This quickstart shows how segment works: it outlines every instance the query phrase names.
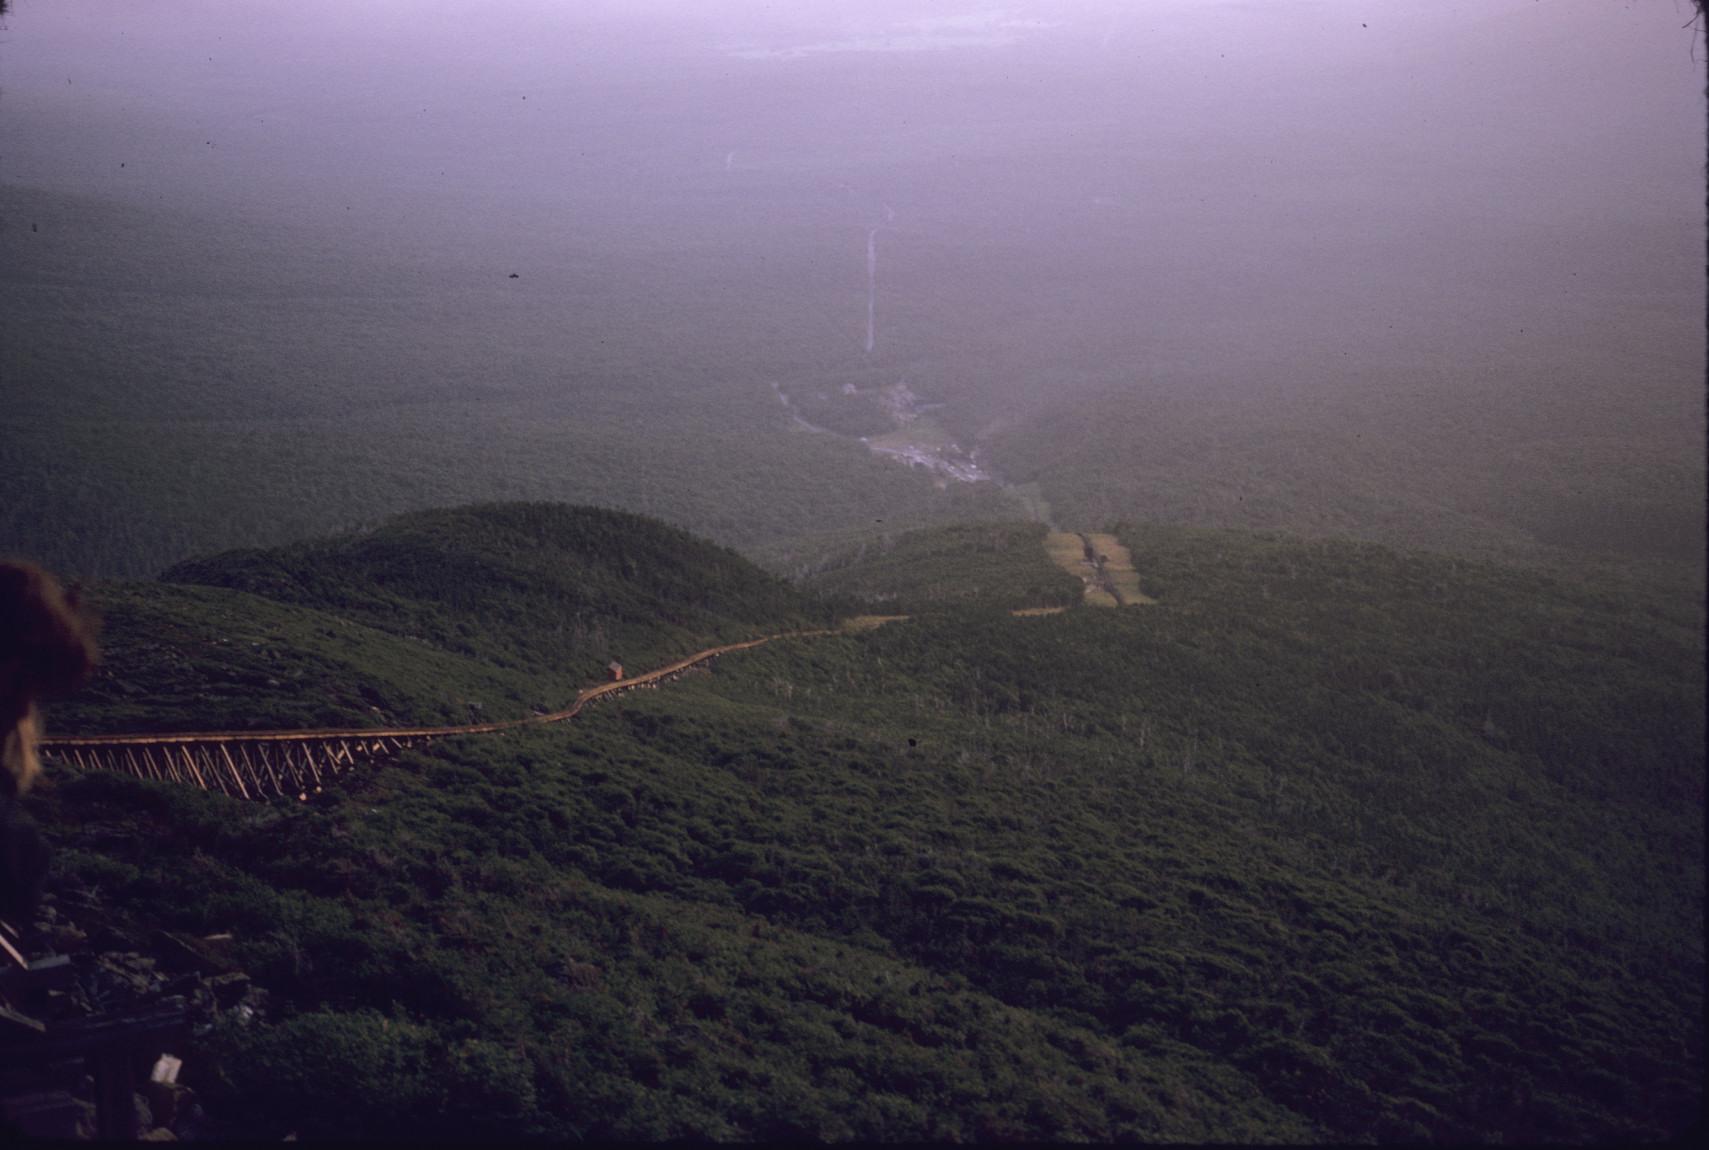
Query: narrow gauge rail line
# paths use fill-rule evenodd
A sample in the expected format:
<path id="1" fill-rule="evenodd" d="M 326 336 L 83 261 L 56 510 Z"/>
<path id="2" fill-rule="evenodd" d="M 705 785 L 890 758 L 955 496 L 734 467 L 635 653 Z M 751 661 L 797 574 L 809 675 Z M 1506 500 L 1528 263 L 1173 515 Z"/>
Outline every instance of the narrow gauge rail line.
<path id="1" fill-rule="evenodd" d="M 289 794 L 304 800 L 333 777 L 363 761 L 388 758 L 409 747 L 455 735 L 493 733 L 572 719 L 590 703 L 630 690 L 654 685 L 727 653 L 754 648 L 777 639 L 814 637 L 840 633 L 836 628 L 783 633 L 709 648 L 643 674 L 585 688 L 562 710 L 516 719 L 463 725 L 381 728 L 161 733 L 49 736 L 37 745 L 42 755 L 88 768 L 110 770 L 145 778 L 193 785 L 249 800 Z"/>

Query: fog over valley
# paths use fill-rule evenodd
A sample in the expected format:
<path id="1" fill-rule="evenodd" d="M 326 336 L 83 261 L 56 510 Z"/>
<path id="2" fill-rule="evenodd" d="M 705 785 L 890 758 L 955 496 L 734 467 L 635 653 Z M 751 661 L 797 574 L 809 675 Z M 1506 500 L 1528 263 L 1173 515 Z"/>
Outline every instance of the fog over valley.
<path id="1" fill-rule="evenodd" d="M 1153 519 L 1333 530 L 1447 549 L 1524 551 L 1536 544 L 1693 555 L 1702 475 L 1701 74 L 1681 13 L 1667 3 L 1217 3 L 973 5 L 567 5 L 511 0 L 475 12 L 457 4 L 20 4 L 7 16 L 0 103 L 5 319 L 7 532 L 27 549 L 82 570 L 141 572 L 209 545 L 268 541 L 456 498 L 525 494 L 632 506 L 752 548 L 871 521 L 857 490 L 880 491 L 896 522 L 938 520 L 993 497 L 875 471 L 854 437 L 889 429 L 872 395 L 904 380 L 958 445 L 1013 482 L 1037 481 L 1066 520 Z M 842 438 L 803 445 L 773 402 L 773 382 Z M 46 535 L 60 516 L 94 537 L 74 546 Z M 795 505 L 759 506 L 787 473 Z M 708 468 L 728 490 L 717 507 L 703 497 Z M 1642 538 L 1604 537 L 1636 514 Z"/>
<path id="2" fill-rule="evenodd" d="M 1707 0 L 0 0 L 0 1140 L 959 1142 L 1687 1145 L 1704 1112 Z"/>

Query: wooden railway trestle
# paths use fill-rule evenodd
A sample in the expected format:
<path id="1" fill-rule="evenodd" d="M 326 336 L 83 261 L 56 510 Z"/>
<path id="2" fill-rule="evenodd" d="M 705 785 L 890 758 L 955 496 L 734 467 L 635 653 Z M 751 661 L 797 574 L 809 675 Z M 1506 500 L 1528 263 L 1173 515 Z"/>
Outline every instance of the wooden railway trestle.
<path id="1" fill-rule="evenodd" d="M 571 719 L 590 703 L 635 689 L 654 687 L 729 652 L 753 648 L 778 638 L 816 636 L 836 633 L 828 629 L 769 636 L 711 648 L 644 674 L 584 689 L 564 710 L 513 720 L 454 726 L 369 730 L 364 729 L 54 736 L 39 741 L 40 754 L 85 768 L 129 773 L 140 778 L 188 784 L 250 800 L 281 796 L 303 799 L 323 789 L 327 782 L 361 763 L 393 757 L 402 750 L 447 736 L 492 733 Z"/>
<path id="2" fill-rule="evenodd" d="M 129 736 L 123 741 L 93 738 L 57 738 L 43 748 L 45 754 L 87 769 L 103 769 L 155 780 L 193 785 L 249 800 L 281 796 L 303 798 L 322 789 L 331 779 L 363 762 L 394 756 L 401 750 L 426 741 L 430 736 L 351 732 L 346 734 L 300 737 L 244 737 L 241 733 L 195 736 Z"/>

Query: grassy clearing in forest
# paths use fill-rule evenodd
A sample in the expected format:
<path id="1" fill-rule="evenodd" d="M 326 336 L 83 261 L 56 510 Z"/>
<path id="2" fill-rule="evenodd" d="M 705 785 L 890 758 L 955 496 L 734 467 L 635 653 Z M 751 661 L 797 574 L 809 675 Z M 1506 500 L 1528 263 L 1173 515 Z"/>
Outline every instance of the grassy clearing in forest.
<path id="1" fill-rule="evenodd" d="M 1078 534 L 1070 532 L 1050 532 L 1045 539 L 1045 547 L 1052 560 L 1061 568 L 1078 577 L 1083 577 L 1086 572 L 1084 565 L 1084 545 Z"/>
<path id="2" fill-rule="evenodd" d="M 1083 603 L 1094 606 L 1116 606 L 1115 600 L 1105 593 L 1096 589 L 1090 581 L 1091 569 L 1085 561 L 1084 543 L 1078 534 L 1071 532 L 1050 532 L 1044 540 L 1046 552 L 1058 567 L 1081 580 L 1083 587 Z"/>
<path id="3" fill-rule="evenodd" d="M 1157 601 L 1143 593 L 1129 552 L 1111 533 L 1090 533 L 1086 537 L 1070 532 L 1051 532 L 1045 539 L 1046 552 L 1057 566 L 1082 580 L 1084 588 L 1083 604 L 1097 607 L 1115 607 L 1127 604 L 1151 604 Z M 1100 585 L 1095 566 L 1086 558 L 1086 540 L 1091 542 L 1093 553 L 1105 557 L 1104 571 L 1110 583 L 1121 596 L 1120 600 Z"/>
<path id="4" fill-rule="evenodd" d="M 1096 553 L 1107 558 L 1104 569 L 1112 584 L 1128 604 L 1154 604 L 1156 600 L 1148 596 L 1142 591 L 1136 569 L 1133 564 L 1131 554 L 1127 548 L 1120 544 L 1115 535 L 1107 533 L 1091 533 L 1089 537 Z"/>

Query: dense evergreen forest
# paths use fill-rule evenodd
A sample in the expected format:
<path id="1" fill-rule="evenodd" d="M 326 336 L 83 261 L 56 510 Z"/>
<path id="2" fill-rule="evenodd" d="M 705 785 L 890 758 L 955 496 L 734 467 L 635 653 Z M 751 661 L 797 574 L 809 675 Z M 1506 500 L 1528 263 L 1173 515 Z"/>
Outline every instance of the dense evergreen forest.
<path id="1" fill-rule="evenodd" d="M 728 59 L 677 57 L 630 122 L 591 112 L 610 78 L 553 66 L 552 79 L 589 87 L 557 108 L 623 161 L 538 176 L 568 199 L 490 202 L 506 229 L 452 227 L 468 209 L 417 171 L 325 218 L 136 187 L 81 179 L 0 182 L 0 375 L 9 385 L 0 427 L 0 544 L 80 577 L 149 577 L 186 558 L 372 526 L 400 512 L 485 500 L 548 499 L 623 508 L 665 519 L 792 573 L 886 532 L 1019 515 L 1003 482 L 945 483 L 876 455 L 861 441 L 896 429 L 874 397 L 904 380 L 943 429 L 1007 485 L 1034 485 L 1062 523 L 1092 528 L 1121 519 L 1281 530 L 1552 565 L 1613 557 L 1692 566 L 1703 549 L 1702 246 L 1696 163 L 1634 169 L 1633 186 L 1595 198 L 1582 161 L 1683 121 L 1668 97 L 1619 130 L 1503 103 L 1523 87 L 1496 79 L 1478 123 L 1504 124 L 1500 141 L 1465 136 L 1438 159 L 1454 172 L 1464 146 L 1516 181 L 1502 196 L 1459 182 L 1437 197 L 1418 191 L 1418 156 L 1375 158 L 1416 135 L 1409 104 L 1371 146 L 1372 164 L 1307 166 L 1255 207 L 1244 195 L 1205 219 L 1177 212 L 1287 157 L 1289 136 L 1253 130 L 1215 51 L 1203 79 L 1225 155 L 1213 162 L 1171 116 L 1146 128 L 1140 109 L 1168 105 L 1165 70 L 1089 68 L 1012 83 L 989 61 L 947 82 L 925 52 L 871 71 L 826 57 L 817 62 L 821 98 L 862 86 L 892 117 L 882 131 L 841 99 L 799 118 L 788 72 L 747 78 L 771 96 L 729 107 Z M 1033 128 L 1040 92 L 1062 84 L 1089 108 L 1117 98 L 1140 134 L 1077 149 Z M 172 134 L 173 156 L 146 176 L 196 193 L 233 175 L 209 140 Z M 783 149 L 751 167 L 687 159 L 737 121 Z M 881 340 L 862 343 L 866 230 L 890 205 L 898 214 L 881 235 Z M 1469 57 L 1504 77 L 1503 49 L 1469 31 L 1451 59 L 1412 57 L 1407 74 L 1449 74 Z M 315 148 L 260 183 L 290 179 L 305 204 L 330 203 L 341 174 L 313 168 Z M 76 172 L 124 162 L 72 105 Z M 1292 123 L 1306 144 L 1343 121 L 1315 104 Z M 1689 72 L 1689 33 L 1667 24 L 1669 60 Z M 1537 202 L 1543 192 L 1588 197 L 1566 217 Z M 248 118 L 259 155 L 295 154 Z M 1699 80 L 1651 76 L 1700 108 Z M 471 127 L 453 151 L 478 155 L 488 135 Z M 1664 155 L 1694 152 L 1702 132 L 1691 126 Z M 1565 133 L 1554 148 L 1532 140 L 1540 122 Z M 337 140 L 350 118 L 332 109 L 324 134 Z M 1257 27 L 1287 16 L 1253 9 L 1241 21 Z M 1339 208 L 1341 194 L 1368 204 L 1358 220 Z M 424 195 L 418 216 L 395 203 Z"/>
<path id="2" fill-rule="evenodd" d="M 1043 548 L 1047 530 L 1043 523 L 977 523 L 913 531 L 864 542 L 823 562 L 810 580 L 812 588 L 821 595 L 838 595 L 889 611 L 906 611 L 959 602 L 1014 609 L 1071 605 L 1081 600 L 1081 581 L 1052 564 Z"/>
<path id="3" fill-rule="evenodd" d="M 446 740 L 352 775 L 306 804 L 263 805 L 56 764 L 30 806 L 59 848 L 51 895 L 62 916 L 217 943 L 267 996 L 264 1010 L 223 1014 L 195 1038 L 184 1072 L 209 1107 L 263 1136 L 666 1138 L 1630 1141 L 1678 1135 L 1699 1115 L 1703 1069 L 1703 646 L 1700 610 L 1656 590 L 1349 542 L 1139 525 L 1118 528 L 1157 605 L 1014 618 L 1018 597 L 1074 598 L 1026 524 L 969 525 L 849 552 L 801 590 L 727 552 L 633 515 L 537 505 L 497 505 L 403 518 L 367 535 L 195 561 L 156 582 L 89 585 L 106 618 L 108 662 L 95 686 L 49 715 L 57 729 L 298 724 L 515 714 L 591 679 L 614 651 L 638 668 L 722 639 L 819 626 L 835 615 L 905 605 L 913 617 L 868 631 L 787 640 L 729 657 L 664 689 L 599 704 L 566 726 Z"/>
<path id="4" fill-rule="evenodd" d="M 338 776 L 256 803 L 50 758 L 18 807 L 55 848 L 43 905 L 11 938 L 41 969 L 0 968 L 7 1043 L 36 1023 L 15 987 L 38 977 L 45 1025 L 182 1002 L 182 1083 L 146 1083 L 153 1136 L 397 1140 L 972 1140 L 1625 1143 L 1691 1139 L 1705 1080 L 1705 460 L 1701 42 L 1709 0 L 1680 8 L 1575 0 L 1049 3 L 423 3 L 376 16 L 344 1 L 0 0 L 0 554 L 51 568 L 101 619 L 102 664 L 78 694 L 45 703 L 47 734 L 164 734 L 290 731 L 338 731 Z M 90 1125 L 96 1087 L 67 1063 L 44 1121 Z M 406 729 L 555 719 L 405 745 Z"/>
<path id="5" fill-rule="evenodd" d="M 507 504 L 408 514 L 366 533 L 265 551 L 233 552 L 177 566 L 158 581 L 103 584 L 105 665 L 87 689 L 55 711 L 58 724 L 83 731 L 122 730 L 249 729 L 460 722 L 515 718 L 557 708 L 615 661 L 643 670 L 716 643 L 825 623 L 831 610 L 728 551 L 651 520 L 625 513 L 542 504 Z"/>

